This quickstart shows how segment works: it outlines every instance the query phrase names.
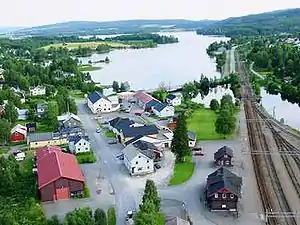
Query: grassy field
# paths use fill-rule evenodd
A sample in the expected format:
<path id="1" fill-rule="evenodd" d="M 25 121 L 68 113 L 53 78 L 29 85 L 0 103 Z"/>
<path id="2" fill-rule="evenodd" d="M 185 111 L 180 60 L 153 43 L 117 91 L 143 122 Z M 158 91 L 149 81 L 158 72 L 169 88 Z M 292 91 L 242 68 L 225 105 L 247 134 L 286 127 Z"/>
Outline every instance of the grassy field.
<path id="1" fill-rule="evenodd" d="M 90 71 L 100 70 L 102 67 L 95 67 L 91 65 L 82 65 L 78 67 L 81 72 Z"/>
<path id="2" fill-rule="evenodd" d="M 216 133 L 215 128 L 215 124 L 214 126 L 217 116 L 217 114 L 213 111 L 209 109 L 202 108 L 200 109 L 195 110 L 189 118 L 187 118 L 187 126 L 188 130 L 192 131 L 197 133 L 197 140 L 212 140 L 223 139 L 220 135 Z"/>
<path id="3" fill-rule="evenodd" d="M 61 47 L 65 47 L 69 49 L 74 49 L 80 47 L 78 46 L 84 47 L 95 48 L 99 45 L 104 44 L 108 45 L 112 47 L 118 48 L 123 47 L 129 47 L 129 45 L 121 43 L 122 42 L 116 42 L 104 41 L 101 41 L 97 42 L 76 42 L 68 43 L 62 44 L 64 43 L 52 44 L 42 47 L 46 50 L 50 48 L 51 47 L 57 48 Z"/>
<path id="4" fill-rule="evenodd" d="M 186 156 L 186 162 L 182 163 L 176 163 L 175 166 L 173 175 L 169 182 L 169 186 L 181 184 L 185 182 L 190 179 L 190 178 L 193 174 L 194 170 L 194 164 L 192 161 L 192 156 L 188 156 L 187 158 Z"/>

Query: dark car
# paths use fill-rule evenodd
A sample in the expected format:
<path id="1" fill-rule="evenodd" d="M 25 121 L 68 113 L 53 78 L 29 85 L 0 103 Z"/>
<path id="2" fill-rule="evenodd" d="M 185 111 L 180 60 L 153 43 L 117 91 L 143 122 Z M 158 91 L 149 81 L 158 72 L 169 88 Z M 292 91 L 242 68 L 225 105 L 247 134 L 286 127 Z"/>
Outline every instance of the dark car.
<path id="1" fill-rule="evenodd" d="M 117 144 L 117 140 L 115 139 L 111 140 L 110 141 L 109 139 L 108 144 Z"/>
<path id="2" fill-rule="evenodd" d="M 138 112 L 136 112 L 135 115 L 137 116 L 141 116 L 142 114 Z"/>
<path id="3" fill-rule="evenodd" d="M 160 169 L 162 167 L 158 164 L 156 164 L 154 165 L 155 169 Z"/>
<path id="4" fill-rule="evenodd" d="M 194 151 L 194 156 L 204 156 L 203 152 L 199 151 L 195 152 Z"/>

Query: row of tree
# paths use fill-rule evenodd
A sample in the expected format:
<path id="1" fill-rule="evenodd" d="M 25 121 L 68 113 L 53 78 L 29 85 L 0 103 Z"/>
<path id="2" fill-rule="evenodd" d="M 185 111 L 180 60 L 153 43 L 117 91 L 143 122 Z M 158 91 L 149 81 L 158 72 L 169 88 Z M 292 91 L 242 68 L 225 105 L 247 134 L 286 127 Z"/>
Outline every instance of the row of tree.
<path id="1" fill-rule="evenodd" d="M 122 82 L 120 83 L 116 81 L 113 81 L 112 85 L 113 91 L 117 93 L 130 91 L 130 86 L 128 81 Z"/>

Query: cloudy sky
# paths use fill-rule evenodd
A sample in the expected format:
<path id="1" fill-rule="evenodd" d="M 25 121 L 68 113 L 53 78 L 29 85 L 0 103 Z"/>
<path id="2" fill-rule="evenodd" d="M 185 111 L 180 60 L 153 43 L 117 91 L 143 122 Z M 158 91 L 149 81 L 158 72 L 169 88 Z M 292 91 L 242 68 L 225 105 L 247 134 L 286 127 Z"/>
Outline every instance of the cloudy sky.
<path id="1" fill-rule="evenodd" d="M 238 16 L 280 9 L 291 8 L 300 8 L 300 0 L 0 0 L 0 26 L 31 26 L 75 20 L 104 21 L 115 20 L 138 19 L 153 19 L 180 18 L 197 20 L 202 19 L 221 19 L 234 16 Z"/>

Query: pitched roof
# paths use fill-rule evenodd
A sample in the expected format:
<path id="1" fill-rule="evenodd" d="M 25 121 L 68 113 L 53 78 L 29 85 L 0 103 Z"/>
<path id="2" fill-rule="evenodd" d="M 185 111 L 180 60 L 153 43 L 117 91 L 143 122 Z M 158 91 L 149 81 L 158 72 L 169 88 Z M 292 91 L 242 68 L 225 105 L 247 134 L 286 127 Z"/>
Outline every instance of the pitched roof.
<path id="1" fill-rule="evenodd" d="M 11 134 L 15 133 L 16 132 L 20 133 L 26 136 L 27 134 L 27 127 L 20 124 L 17 124 L 16 126 L 11 129 Z"/>
<path id="2" fill-rule="evenodd" d="M 46 147 L 37 150 L 37 166 L 38 180 L 38 184 L 39 190 L 54 181 L 62 177 L 70 179 L 84 182 L 84 178 L 76 159 L 74 155 L 62 152 L 59 148 L 46 146 Z"/>
<path id="3" fill-rule="evenodd" d="M 29 142 L 43 141 L 52 140 L 53 138 L 53 133 L 49 132 L 45 132 L 47 133 L 33 133 L 29 134 L 28 139 Z"/>
<path id="4" fill-rule="evenodd" d="M 231 192 L 239 197 L 240 197 L 241 194 L 242 178 L 233 173 L 227 169 L 223 167 L 221 167 L 214 172 L 207 176 L 207 185 L 206 187 L 207 191 L 207 195 L 210 196 L 216 193 L 224 188 Z"/>
<path id="5" fill-rule="evenodd" d="M 170 218 L 166 217 L 165 224 L 166 225 L 190 225 L 190 223 L 189 222 L 178 217 L 174 217 Z"/>
<path id="6" fill-rule="evenodd" d="M 137 141 L 143 137 L 145 136 L 142 135 L 138 135 L 133 138 L 129 140 L 124 143 L 126 146 Z"/>
<path id="7" fill-rule="evenodd" d="M 133 145 L 137 148 L 141 150 L 149 150 L 147 149 L 157 150 L 157 148 L 154 144 L 141 140 L 139 140 L 133 143 Z"/>
<path id="8" fill-rule="evenodd" d="M 168 99 L 172 100 L 176 98 L 177 96 L 173 94 L 168 94 L 167 99 Z"/>
<path id="9" fill-rule="evenodd" d="M 189 141 L 190 140 L 191 140 L 195 141 L 197 137 L 197 134 L 194 132 L 188 131 L 187 133 Z"/>
<path id="10" fill-rule="evenodd" d="M 103 98 L 109 101 L 110 100 L 106 98 L 102 93 L 96 91 L 92 93 L 88 96 L 88 98 L 92 103 L 93 104 L 97 102 L 99 100 Z"/>
<path id="11" fill-rule="evenodd" d="M 226 146 L 221 147 L 223 148 L 218 149 L 218 151 L 214 153 L 214 159 L 217 160 L 224 156 L 226 154 L 230 156 L 231 157 L 233 157 L 233 150 L 230 148 Z"/>
<path id="12" fill-rule="evenodd" d="M 85 132 L 83 128 L 81 127 L 71 127 L 69 128 L 62 128 L 59 130 L 59 134 L 63 136 L 66 135 L 82 134 L 86 133 Z"/>
<path id="13" fill-rule="evenodd" d="M 142 151 L 141 151 L 133 145 L 131 144 L 127 146 L 123 149 L 123 153 L 124 155 L 128 160 L 128 161 L 132 161 L 137 155 L 142 154 L 146 157 L 150 159 L 153 159 L 151 158 L 146 154 Z"/>
<path id="14" fill-rule="evenodd" d="M 165 108 L 168 106 L 162 103 L 159 103 L 155 105 L 154 108 L 156 111 L 160 112 Z"/>
<path id="15" fill-rule="evenodd" d="M 122 132 L 125 138 L 128 137 L 134 137 L 139 135 L 143 135 L 143 136 L 147 135 L 151 135 L 158 134 L 158 130 L 156 126 L 154 125 L 143 125 L 145 126 L 133 127 L 124 127 L 121 132 Z"/>
<path id="16" fill-rule="evenodd" d="M 141 91 L 139 91 L 137 92 L 132 96 L 138 99 L 140 101 L 145 104 L 152 100 L 153 99 L 155 99 L 150 95 Z"/>
<path id="17" fill-rule="evenodd" d="M 78 121 L 81 121 L 79 117 L 76 115 L 72 113 L 67 113 L 59 116 L 57 116 L 57 120 L 63 122 L 67 121 L 72 118 Z"/>
<path id="18" fill-rule="evenodd" d="M 146 103 L 145 107 L 146 109 L 150 109 L 156 105 L 157 104 L 161 102 L 157 101 L 159 100 L 153 99 L 152 100 L 147 103 Z"/>
<path id="19" fill-rule="evenodd" d="M 37 109 L 44 109 L 44 110 L 48 108 L 48 103 L 39 103 L 41 104 L 37 104 Z"/>
<path id="20" fill-rule="evenodd" d="M 87 136 L 72 136 L 74 137 L 69 137 L 69 142 L 74 142 L 75 145 L 81 140 L 83 139 L 87 141 L 89 141 L 89 137 Z"/>
<path id="21" fill-rule="evenodd" d="M 118 130 L 120 130 L 124 128 L 124 127 L 128 127 L 133 124 L 134 124 L 134 121 L 133 121 L 128 118 L 125 118 L 117 117 L 109 121 L 110 126 L 111 126 L 117 129 Z"/>

